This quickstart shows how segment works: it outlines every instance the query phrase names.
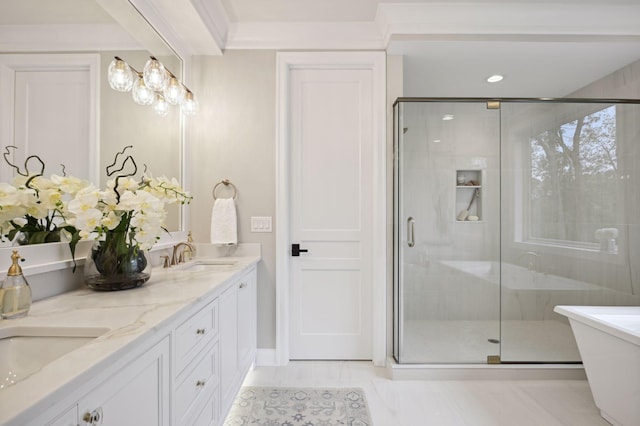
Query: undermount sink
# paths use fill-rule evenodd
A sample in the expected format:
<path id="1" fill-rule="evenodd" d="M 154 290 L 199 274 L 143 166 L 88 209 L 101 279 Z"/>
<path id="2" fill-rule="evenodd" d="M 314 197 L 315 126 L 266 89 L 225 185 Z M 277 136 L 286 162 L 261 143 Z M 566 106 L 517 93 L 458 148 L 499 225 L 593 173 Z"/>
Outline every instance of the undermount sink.
<path id="1" fill-rule="evenodd" d="M 7 388 L 37 372 L 46 365 L 68 353 L 86 344 L 110 330 L 104 328 L 70 327 L 52 327 L 11 326 L 0 329 L 0 391 Z"/>
<path id="2" fill-rule="evenodd" d="M 238 262 L 235 260 L 219 259 L 205 259 L 201 260 L 198 260 L 193 263 L 181 265 L 179 267 L 180 270 L 189 271 L 199 271 L 216 270 L 225 269 L 237 265 Z"/>

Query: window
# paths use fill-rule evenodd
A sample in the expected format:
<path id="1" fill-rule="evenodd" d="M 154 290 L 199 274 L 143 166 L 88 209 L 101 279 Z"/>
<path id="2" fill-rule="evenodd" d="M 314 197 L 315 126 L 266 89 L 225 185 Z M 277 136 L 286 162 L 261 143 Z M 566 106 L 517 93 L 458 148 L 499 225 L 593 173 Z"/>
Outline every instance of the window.
<path id="1" fill-rule="evenodd" d="M 618 221 L 618 154 L 616 140 L 616 106 L 609 106 L 546 130 L 529 139 L 529 155 L 530 165 L 528 209 L 528 240 L 532 242 L 544 242 L 558 245 L 601 249 L 606 246 L 607 251 L 616 251 L 615 240 L 617 233 L 615 226 Z"/>

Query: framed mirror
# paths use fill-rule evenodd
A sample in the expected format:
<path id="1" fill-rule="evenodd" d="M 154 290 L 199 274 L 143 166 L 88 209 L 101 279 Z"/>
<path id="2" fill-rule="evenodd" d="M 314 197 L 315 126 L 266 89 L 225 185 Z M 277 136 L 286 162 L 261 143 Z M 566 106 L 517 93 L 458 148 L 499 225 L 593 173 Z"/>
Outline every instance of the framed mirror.
<path id="1" fill-rule="evenodd" d="M 138 105 L 133 101 L 131 92 L 118 92 L 111 89 L 107 81 L 107 68 L 115 56 L 119 56 L 140 73 L 150 56 L 154 56 L 181 81 L 183 76 L 183 61 L 129 0 L 61 0 L 54 2 L 46 0 L 0 0 L 0 88 L 0 136 L 2 148 L 9 145 L 19 146 L 11 154 L 14 164 L 22 164 L 28 155 L 38 154 L 46 164 L 45 176 L 55 173 L 62 174 L 61 164 L 65 164 L 65 173 L 87 179 L 103 188 L 107 179 L 105 168 L 124 147 L 130 145 L 141 175 L 145 167 L 153 175 L 183 180 L 183 120 L 178 106 L 170 106 L 167 116 L 161 117 L 149 106 Z M 69 81 L 52 88 L 38 80 L 44 73 L 73 73 Z M 166 224 L 169 231 L 180 231 L 182 222 L 181 206 L 171 205 Z M 3 160 L 0 169 L 0 181 L 9 181 L 14 172 Z M 83 96 L 81 103 L 73 102 Z"/>

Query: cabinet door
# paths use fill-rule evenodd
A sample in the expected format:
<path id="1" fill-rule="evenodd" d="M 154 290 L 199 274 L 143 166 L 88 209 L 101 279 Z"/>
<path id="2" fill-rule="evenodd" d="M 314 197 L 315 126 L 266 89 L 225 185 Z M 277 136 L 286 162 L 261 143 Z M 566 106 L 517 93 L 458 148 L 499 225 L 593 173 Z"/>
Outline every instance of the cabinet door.
<path id="1" fill-rule="evenodd" d="M 256 319 L 257 315 L 256 296 L 256 271 L 254 268 L 242 278 L 238 285 L 238 308 L 237 312 L 238 318 L 238 360 L 240 372 L 244 371 L 252 361 L 255 355 L 256 347 Z"/>
<path id="2" fill-rule="evenodd" d="M 169 338 L 167 337 L 146 352 L 128 364 L 124 368 L 86 396 L 79 403 L 80 426 L 94 424 L 104 426 L 142 425 L 159 426 L 169 424 Z M 94 422 L 86 421 L 93 416 Z"/>
<path id="3" fill-rule="evenodd" d="M 235 283 L 223 293 L 219 299 L 220 338 L 221 388 L 223 396 L 229 389 L 234 381 L 238 365 L 237 338 L 237 328 L 238 330 L 237 315 L 238 287 Z"/>
<path id="4" fill-rule="evenodd" d="M 74 405 L 65 412 L 50 423 L 47 423 L 47 426 L 74 426 L 78 425 L 78 409 L 77 405 Z"/>

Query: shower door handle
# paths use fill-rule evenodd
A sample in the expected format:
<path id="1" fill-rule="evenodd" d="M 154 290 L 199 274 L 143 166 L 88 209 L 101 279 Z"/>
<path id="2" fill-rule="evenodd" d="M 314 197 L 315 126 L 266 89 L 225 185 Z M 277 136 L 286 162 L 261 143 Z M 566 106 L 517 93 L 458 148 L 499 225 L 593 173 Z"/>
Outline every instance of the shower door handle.
<path id="1" fill-rule="evenodd" d="M 413 217 L 409 217 L 407 220 L 407 243 L 409 247 L 414 247 L 415 243 L 415 239 L 414 226 L 415 221 Z"/>

